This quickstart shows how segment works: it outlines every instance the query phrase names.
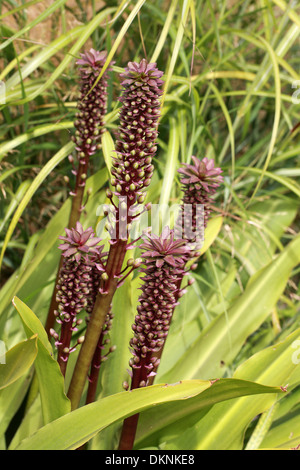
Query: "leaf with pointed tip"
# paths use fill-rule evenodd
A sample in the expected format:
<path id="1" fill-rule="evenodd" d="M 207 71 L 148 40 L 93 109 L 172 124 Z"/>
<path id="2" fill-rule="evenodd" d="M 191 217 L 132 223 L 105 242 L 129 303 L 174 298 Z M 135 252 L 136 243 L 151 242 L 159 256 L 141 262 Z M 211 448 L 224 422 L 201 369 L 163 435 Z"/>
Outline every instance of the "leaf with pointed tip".
<path id="1" fill-rule="evenodd" d="M 13 304 L 18 312 L 22 321 L 26 333 L 29 338 L 36 333 L 38 337 L 38 353 L 35 362 L 35 367 L 39 384 L 39 391 L 41 398 L 42 409 L 43 413 L 44 423 L 50 422 L 70 411 L 70 403 L 65 394 L 64 387 L 64 380 L 57 362 L 52 355 L 52 347 L 48 340 L 47 334 L 43 326 L 40 321 L 26 304 L 16 297 L 14 297 Z"/>
<path id="2" fill-rule="evenodd" d="M 0 390 L 5 388 L 12 384 L 26 373 L 33 363 L 37 355 L 37 334 L 26 340 L 21 342 L 16 345 L 5 353 L 4 360 L 0 362 Z"/>

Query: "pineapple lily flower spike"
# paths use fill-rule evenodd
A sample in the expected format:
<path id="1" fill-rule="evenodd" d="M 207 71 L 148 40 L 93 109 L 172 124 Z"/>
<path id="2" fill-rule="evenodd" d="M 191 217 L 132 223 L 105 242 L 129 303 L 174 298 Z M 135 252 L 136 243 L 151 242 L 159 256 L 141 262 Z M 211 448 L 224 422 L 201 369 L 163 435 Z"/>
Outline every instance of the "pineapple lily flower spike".
<path id="1" fill-rule="evenodd" d="M 89 166 L 90 158 L 96 151 L 99 146 L 99 141 L 104 130 L 104 117 L 106 113 L 107 97 L 107 74 L 106 72 L 94 88 L 90 91 L 95 80 L 101 70 L 107 55 L 105 51 L 100 52 L 93 49 L 87 52 L 82 54 L 76 63 L 79 67 L 80 78 L 81 82 L 79 98 L 77 108 L 76 118 L 74 122 L 75 134 L 72 138 L 75 144 L 76 156 L 76 162 L 72 155 L 68 156 L 73 168 L 72 171 L 75 177 L 75 185 L 70 194 L 72 198 L 72 204 L 68 224 L 68 229 L 75 228 L 77 220 L 79 222 L 84 205 L 83 200 Z M 48 334 L 54 325 L 54 311 L 57 310 L 56 293 L 56 289 L 54 288 L 51 301 L 45 328 Z M 63 262 L 62 256 L 61 258 L 57 274 L 56 285 L 58 280 L 58 274 Z"/>
<path id="2" fill-rule="evenodd" d="M 185 265 L 190 256 L 190 249 L 185 239 L 174 239 L 174 230 L 166 227 L 162 232 L 161 236 L 150 235 L 139 247 L 143 250 L 142 257 L 146 266 L 141 270 L 144 274 L 136 317 L 132 327 L 134 335 L 130 342 L 131 349 L 133 356 L 130 360 L 129 364 L 132 369 L 131 376 L 131 389 L 147 386 L 149 382 L 156 374 L 156 370 L 160 361 L 157 356 L 164 346 L 168 333 L 174 310 L 182 293 L 180 286 L 181 279 L 185 274 Z M 125 419 L 120 440 L 119 450 L 129 450 L 133 446 L 139 414 L 137 414 Z"/>
<path id="3" fill-rule="evenodd" d="M 75 350 L 76 346 L 70 347 L 73 332 L 77 330 L 77 326 L 82 322 L 77 317 L 80 312 L 88 306 L 88 300 L 92 287 L 92 279 L 91 275 L 93 267 L 99 270 L 99 274 L 103 270 L 101 261 L 103 246 L 98 246 L 100 239 L 95 236 L 91 227 L 84 231 L 80 223 L 76 222 L 76 228 L 66 229 L 66 236 L 58 237 L 65 242 L 59 246 L 63 253 L 63 263 L 59 273 L 56 299 L 59 308 L 54 312 L 57 323 L 61 325 L 60 337 L 52 328 L 49 333 L 54 337 L 56 346 L 58 351 L 58 362 L 64 376 L 65 374 L 69 354 Z M 79 337 L 78 344 L 82 344 L 83 338 Z"/>
<path id="4" fill-rule="evenodd" d="M 104 130 L 104 118 L 107 108 L 107 73 L 105 72 L 101 79 L 93 89 L 93 85 L 105 62 L 107 54 L 105 51 L 100 52 L 92 49 L 88 52 L 81 54 L 81 58 L 76 61 L 76 64 L 80 66 L 79 71 L 80 72 L 81 84 L 78 107 L 74 124 L 76 130 L 73 138 L 77 155 L 77 165 L 75 164 L 72 155 L 69 159 L 73 165 L 73 172 L 76 178 L 75 186 L 74 190 L 70 193 L 73 198 L 69 224 L 69 228 L 74 227 L 77 220 L 79 220 L 83 206 L 83 196 L 89 164 L 90 157 L 95 154 L 100 145 L 99 141 Z"/>
<path id="5" fill-rule="evenodd" d="M 180 213 L 175 225 L 175 230 L 177 234 L 179 229 L 182 237 L 188 239 L 190 243 L 198 242 L 194 244 L 194 251 L 195 257 L 199 256 L 199 250 L 203 241 L 204 232 L 211 212 L 212 197 L 223 180 L 223 177 L 221 176 L 222 170 L 214 165 L 214 160 L 205 157 L 201 160 L 192 155 L 192 164 L 183 163 L 181 168 L 178 171 L 181 177 L 181 182 L 183 194 Z M 187 227 L 186 220 L 189 222 Z"/>

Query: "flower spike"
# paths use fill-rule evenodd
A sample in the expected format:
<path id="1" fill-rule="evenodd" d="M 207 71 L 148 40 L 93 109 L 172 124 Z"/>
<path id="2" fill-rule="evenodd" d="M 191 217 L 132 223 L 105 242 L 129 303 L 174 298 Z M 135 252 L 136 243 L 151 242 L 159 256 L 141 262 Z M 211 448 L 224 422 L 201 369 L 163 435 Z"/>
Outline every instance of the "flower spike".
<path id="1" fill-rule="evenodd" d="M 56 320 L 61 326 L 60 337 L 52 332 L 52 336 L 55 336 L 58 353 L 58 359 L 63 375 L 65 372 L 69 354 L 75 349 L 70 347 L 72 333 L 82 321 L 77 319 L 77 315 L 84 309 L 88 308 L 94 282 L 93 276 L 93 271 L 95 264 L 95 260 L 101 260 L 102 255 L 103 246 L 98 246 L 100 239 L 94 236 L 94 231 L 90 228 L 84 230 L 78 221 L 75 229 L 65 229 L 67 236 L 58 237 L 65 242 L 58 247 L 63 251 L 63 263 L 59 273 L 56 298 L 58 307 L 55 312 Z"/>
<path id="2" fill-rule="evenodd" d="M 122 103 L 120 114 L 120 124 L 116 148 L 117 156 L 114 160 L 112 185 L 116 187 L 115 194 L 120 198 L 127 196 L 130 206 L 141 196 L 143 191 L 149 186 L 153 171 L 152 159 L 157 149 L 156 143 L 158 122 L 160 115 L 160 97 L 162 93 L 161 87 L 163 83 L 160 77 L 164 74 L 156 68 L 156 64 L 149 64 L 143 58 L 140 63 L 130 62 L 121 77 L 122 78 L 123 94 L 120 99 Z"/>
<path id="3" fill-rule="evenodd" d="M 147 385 L 150 377 L 154 377 L 159 361 L 155 355 L 162 349 L 166 339 L 174 310 L 181 292 L 177 286 L 178 280 L 181 280 L 185 273 L 184 267 L 190 256 L 190 251 L 185 239 L 178 240 L 174 239 L 174 231 L 167 227 L 160 236 L 149 235 L 140 246 L 145 266 L 142 270 L 144 274 L 142 288 L 142 293 L 139 298 L 138 312 L 133 326 L 134 336 L 130 342 L 133 354 L 130 364 L 133 370 L 131 389 Z"/>
<path id="4" fill-rule="evenodd" d="M 177 171 L 181 174 L 181 182 L 183 189 L 183 195 L 180 213 L 175 228 L 177 234 L 180 227 L 180 233 L 183 238 L 188 239 L 190 243 L 197 241 L 195 248 L 195 255 L 203 240 L 203 231 L 207 224 L 209 216 L 211 212 L 212 197 L 223 180 L 223 177 L 221 176 L 222 170 L 214 165 L 214 160 L 205 157 L 201 160 L 192 155 L 192 164 L 183 163 L 181 168 Z"/>

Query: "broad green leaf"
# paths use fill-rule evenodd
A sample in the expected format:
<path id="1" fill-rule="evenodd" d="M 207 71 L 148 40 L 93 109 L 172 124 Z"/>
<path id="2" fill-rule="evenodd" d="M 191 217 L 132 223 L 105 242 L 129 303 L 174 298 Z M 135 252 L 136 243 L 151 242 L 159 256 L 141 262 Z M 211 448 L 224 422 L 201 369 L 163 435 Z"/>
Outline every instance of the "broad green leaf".
<path id="1" fill-rule="evenodd" d="M 38 353 L 35 362 L 35 368 L 38 379 L 44 422 L 47 423 L 52 421 L 70 411 L 70 403 L 65 394 L 64 387 L 64 380 L 59 368 L 57 361 L 53 358 L 51 345 L 48 340 L 47 334 L 43 326 L 40 321 L 29 308 L 18 298 L 14 296 L 13 303 L 19 314 L 23 324 L 26 333 L 29 337 L 36 333 L 38 337 Z"/>
<path id="2" fill-rule="evenodd" d="M 275 421 L 273 426 L 265 438 L 260 445 L 259 449 L 272 448 L 282 449 L 287 448 L 289 449 L 298 447 L 300 440 L 300 423 L 299 410 L 295 410 L 296 411 L 286 415 L 281 419 L 277 422 Z"/>
<path id="3" fill-rule="evenodd" d="M 154 409 L 150 409 L 141 413 L 136 438 L 135 448 L 139 449 L 153 445 L 158 446 L 160 442 L 165 442 L 168 438 L 176 450 L 180 447 L 180 439 L 182 443 L 181 449 L 195 449 L 196 442 L 192 435 L 195 423 L 201 423 L 200 419 L 208 413 L 215 405 L 243 396 L 262 394 L 265 396 L 264 390 L 268 392 L 268 388 L 258 383 L 245 380 L 233 379 L 221 379 L 214 382 L 212 387 L 208 389 L 201 394 L 201 400 L 197 397 L 191 399 L 183 403 L 178 407 L 177 403 L 173 403 L 165 404 Z M 283 391 L 278 387 L 274 394 L 269 395 L 272 398 Z M 187 439 L 182 434 L 182 428 L 187 434 Z M 173 448 L 167 446 L 163 448 Z M 220 442 L 220 448 L 223 443 Z M 171 440 L 170 436 L 174 436 Z"/>
<path id="4" fill-rule="evenodd" d="M 275 198 L 273 199 L 267 199 L 252 205 L 249 208 L 246 220 L 239 221 L 232 227 L 227 227 L 227 232 L 225 235 L 218 237 L 218 243 L 240 262 L 251 276 L 267 264 L 272 261 L 276 249 L 278 248 L 282 251 L 283 247 L 280 241 L 281 238 L 293 221 L 297 213 L 297 204 L 293 201 L 288 201 Z"/>
<path id="5" fill-rule="evenodd" d="M 37 394 L 36 397 L 31 405 L 27 404 L 26 408 L 26 412 L 20 425 L 15 433 L 13 438 L 9 445 L 9 450 L 13 450 L 22 440 L 31 435 L 43 426 L 43 420 L 40 403 L 40 398 Z"/>
<path id="6" fill-rule="evenodd" d="M 28 373 L 19 378 L 19 379 L 8 387 L 1 390 L 0 395 L 0 436 L 4 435 L 13 417 L 15 416 L 16 410 L 18 410 L 22 404 L 30 386 L 31 381 L 33 373 L 31 369 Z"/>
<path id="7" fill-rule="evenodd" d="M 209 398 L 210 395 L 205 394 L 202 401 L 202 393 L 209 389 L 213 390 L 215 385 L 208 381 L 203 381 L 196 380 L 192 381 L 185 381 L 174 384 L 168 384 L 156 385 L 135 390 L 128 392 L 123 392 L 104 398 L 99 401 L 78 409 L 62 417 L 38 430 L 34 435 L 22 441 L 16 450 L 28 450 L 32 449 L 37 450 L 70 450 L 75 449 L 87 441 L 97 433 L 109 425 L 119 420 L 146 409 L 167 402 L 176 402 L 179 407 L 178 401 L 183 400 L 183 402 L 197 396 L 203 406 L 214 403 L 214 398 Z M 281 390 L 276 387 L 265 387 L 257 385 L 256 393 L 277 393 Z M 243 390 L 242 394 L 250 391 L 251 384 L 248 389 L 246 384 L 239 384 Z M 232 392 L 234 396 L 238 384 L 232 382 Z M 226 396 L 227 400 L 230 396 L 230 392 Z M 200 402 L 197 406 L 201 407 Z M 222 399 L 219 394 L 219 399 Z"/>
<path id="8" fill-rule="evenodd" d="M 282 395 L 262 395 L 233 399 L 229 399 L 228 402 L 218 403 L 203 416 L 199 413 L 189 414 L 177 424 L 170 425 L 160 432 L 160 448 L 167 449 L 222 450 L 240 450 L 243 446 L 243 441 L 246 428 L 255 417 L 271 407 Z M 239 367 L 231 380 L 247 380 L 267 386 L 281 385 L 283 390 L 288 381 L 294 377 L 300 378 L 300 369 L 296 361 L 292 361 L 293 350 L 293 344 L 299 338 L 300 332 L 299 329 L 284 341 L 270 347 L 254 355 Z M 150 430 L 160 418 L 155 413 L 152 417 L 148 416 L 142 417 L 141 422 L 140 437 L 149 436 L 138 445 L 147 445 L 151 441 L 158 446 L 157 440 Z M 185 427 L 185 433 L 180 432 Z"/>
<path id="9" fill-rule="evenodd" d="M 12 384 L 26 373 L 33 363 L 36 357 L 37 353 L 37 335 L 35 335 L 27 340 L 26 340 L 19 343 L 5 353 L 4 360 L 0 362 L 0 390 L 5 388 Z"/>

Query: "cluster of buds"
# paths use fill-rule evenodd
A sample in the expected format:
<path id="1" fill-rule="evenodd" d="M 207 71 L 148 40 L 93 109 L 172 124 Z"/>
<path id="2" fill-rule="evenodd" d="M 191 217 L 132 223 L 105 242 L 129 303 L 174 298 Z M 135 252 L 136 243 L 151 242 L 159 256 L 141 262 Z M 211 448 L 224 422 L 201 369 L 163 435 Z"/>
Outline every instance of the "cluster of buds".
<path id="1" fill-rule="evenodd" d="M 187 164 L 183 163 L 182 167 L 178 171 L 181 175 L 181 182 L 183 191 L 183 195 L 180 213 L 175 229 L 177 235 L 180 228 L 180 236 L 188 240 L 191 244 L 191 249 L 194 249 L 196 256 L 198 247 L 200 248 L 203 241 L 204 232 L 211 210 L 212 198 L 223 179 L 221 175 L 222 171 L 220 168 L 214 166 L 214 160 L 205 157 L 201 160 L 192 155 L 192 164 Z M 196 244 L 192 245 L 195 240 Z"/>
<path id="2" fill-rule="evenodd" d="M 141 204 L 144 200 L 143 191 L 150 183 L 154 168 L 152 164 L 152 159 L 157 150 L 156 141 L 158 134 L 157 130 L 160 113 L 160 97 L 162 93 L 161 87 L 163 83 L 160 77 L 164 74 L 157 69 L 155 63 L 149 63 L 143 58 L 140 63 L 130 62 L 121 77 L 124 79 L 122 83 L 123 93 L 120 99 L 122 103 L 120 114 L 120 123 L 116 148 L 117 156 L 114 160 L 114 166 L 112 170 L 113 177 L 111 182 L 115 189 L 115 193 L 119 198 L 126 197 L 129 206 L 133 205 L 136 201 Z"/>
<path id="3" fill-rule="evenodd" d="M 150 377 L 154 376 L 159 363 L 157 353 L 162 349 L 167 336 L 174 309 L 182 292 L 177 281 L 181 280 L 185 272 L 185 265 L 190 256 L 190 250 L 184 239 L 174 239 L 174 231 L 167 227 L 162 232 L 161 236 L 149 235 L 139 247 L 143 250 L 142 257 L 146 266 L 141 270 L 144 274 L 139 301 L 135 322 L 132 327 L 135 336 L 130 340 L 133 356 L 129 363 L 133 370 L 131 388 L 137 388 L 147 385 Z"/>
<path id="4" fill-rule="evenodd" d="M 96 85 L 94 86 L 96 80 L 105 62 L 107 55 L 105 51 L 100 52 L 92 49 L 88 52 L 81 54 L 81 58 L 76 61 L 76 64 L 80 66 L 81 87 L 76 118 L 74 125 L 76 130 L 73 138 L 78 157 L 79 164 L 78 168 L 73 167 L 73 172 L 76 176 L 76 185 L 74 191 L 70 195 L 75 195 L 78 188 L 85 186 L 89 159 L 96 151 L 99 145 L 99 140 L 104 130 L 104 118 L 107 106 L 107 75 L 106 71 Z M 69 159 L 73 164 L 73 157 L 70 155 Z"/>
<path id="5" fill-rule="evenodd" d="M 76 228 L 66 229 L 66 236 L 58 237 L 65 242 L 59 246 L 63 253 L 63 263 L 59 273 L 56 298 L 58 304 L 58 308 L 55 312 L 56 320 L 61 326 L 60 337 L 53 329 L 49 332 L 54 337 L 56 346 L 58 351 L 58 361 L 61 367 L 62 372 L 65 372 L 66 365 L 69 355 L 76 346 L 70 347 L 72 335 L 82 321 L 76 316 L 84 309 L 88 308 L 88 302 L 92 292 L 93 280 L 92 272 L 95 266 L 96 259 L 100 274 L 102 271 L 102 251 L 103 247 L 98 245 L 100 238 L 94 236 L 93 228 L 89 228 L 84 231 L 80 223 L 76 222 Z M 77 343 L 81 344 L 84 338 L 80 337 Z"/>

